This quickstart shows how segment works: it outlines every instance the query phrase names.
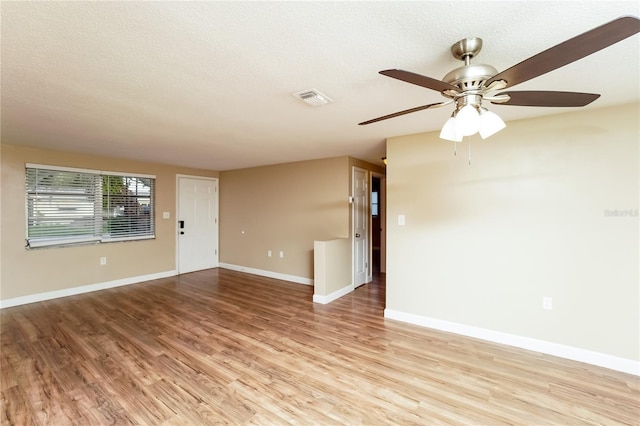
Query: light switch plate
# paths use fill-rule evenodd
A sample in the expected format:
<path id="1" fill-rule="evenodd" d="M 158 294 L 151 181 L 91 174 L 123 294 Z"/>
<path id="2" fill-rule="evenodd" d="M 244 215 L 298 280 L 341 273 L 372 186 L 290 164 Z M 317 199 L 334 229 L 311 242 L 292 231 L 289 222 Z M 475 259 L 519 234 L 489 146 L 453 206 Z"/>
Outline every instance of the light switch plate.
<path id="1" fill-rule="evenodd" d="M 170 217 L 170 212 L 163 212 L 162 215 L 163 219 L 169 219 Z"/>

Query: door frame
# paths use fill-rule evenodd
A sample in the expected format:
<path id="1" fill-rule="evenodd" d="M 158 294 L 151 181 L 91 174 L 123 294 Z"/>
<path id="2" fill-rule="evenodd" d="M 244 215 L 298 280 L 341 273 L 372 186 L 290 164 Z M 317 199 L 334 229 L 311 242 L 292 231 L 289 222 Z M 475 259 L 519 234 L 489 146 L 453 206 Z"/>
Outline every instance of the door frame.
<path id="1" fill-rule="evenodd" d="M 369 170 L 356 166 L 352 166 L 351 175 L 351 193 L 350 200 L 351 216 L 350 233 L 352 260 L 351 284 L 354 289 L 372 280 L 372 272 L 370 259 L 371 243 L 370 237 L 371 231 L 370 204 L 370 177 L 371 173 Z M 356 264 L 357 260 L 355 255 L 356 251 L 355 230 L 355 216 L 356 212 L 354 206 L 355 194 L 355 175 L 356 171 L 365 172 L 365 180 L 367 187 L 365 191 L 366 196 L 365 205 L 366 212 L 365 216 L 367 219 L 365 222 L 365 247 L 363 251 L 365 256 L 366 268 L 365 279 L 364 283 L 357 285 L 355 280 L 356 268 Z"/>
<path id="2" fill-rule="evenodd" d="M 219 178 L 214 177 L 182 174 L 176 174 L 175 187 L 175 211 L 173 221 L 174 225 L 175 251 L 175 271 L 178 276 L 180 273 L 179 256 L 180 242 L 180 238 L 178 238 L 178 216 L 180 209 L 179 203 L 180 195 L 180 179 L 182 178 L 212 181 L 216 183 L 216 188 L 219 188 Z M 216 245 L 217 261 L 215 267 L 219 266 L 219 222 L 219 192 L 216 191 L 215 196 L 216 200 L 215 207 L 215 214 L 218 219 L 215 225 L 217 236 L 218 234 L 218 240 Z"/>

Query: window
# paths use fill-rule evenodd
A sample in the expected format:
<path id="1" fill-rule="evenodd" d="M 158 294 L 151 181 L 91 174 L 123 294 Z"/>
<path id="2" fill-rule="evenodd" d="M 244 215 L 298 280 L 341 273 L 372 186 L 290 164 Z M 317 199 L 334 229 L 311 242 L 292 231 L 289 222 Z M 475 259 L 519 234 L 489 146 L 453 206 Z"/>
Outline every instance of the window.
<path id="1" fill-rule="evenodd" d="M 27 164 L 26 173 L 27 247 L 34 247 L 72 244 L 86 242 L 108 242 L 155 238 L 154 210 L 154 196 L 155 176 L 125 174 Z"/>
<path id="2" fill-rule="evenodd" d="M 371 212 L 373 217 L 377 217 L 379 215 L 379 211 L 378 192 L 373 191 L 371 195 Z"/>

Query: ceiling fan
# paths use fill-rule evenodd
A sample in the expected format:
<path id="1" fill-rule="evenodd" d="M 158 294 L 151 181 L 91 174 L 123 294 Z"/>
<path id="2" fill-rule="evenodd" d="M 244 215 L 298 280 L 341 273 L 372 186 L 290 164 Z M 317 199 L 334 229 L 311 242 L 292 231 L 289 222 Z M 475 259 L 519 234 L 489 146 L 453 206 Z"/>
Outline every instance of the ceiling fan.
<path id="1" fill-rule="evenodd" d="M 469 61 L 479 53 L 482 47 L 482 40 L 478 38 L 467 38 L 459 41 L 451 47 L 452 56 L 464 62 L 464 66 L 455 69 L 447 74 L 440 80 L 398 69 L 382 70 L 380 74 L 440 92 L 447 101 L 420 106 L 358 123 L 365 125 L 419 111 L 443 106 L 455 103 L 455 109 L 451 117 L 444 125 L 440 134 L 441 138 L 454 141 L 461 141 L 463 137 L 479 132 L 482 138 L 489 137 L 506 126 L 499 117 L 482 106 L 482 101 L 503 105 L 553 107 L 579 107 L 587 105 L 598 98 L 599 94 L 556 91 L 501 91 L 576 61 L 638 33 L 640 29 L 640 19 L 626 15 L 563 42 L 525 60 L 501 72 L 489 65 L 472 65 Z"/>

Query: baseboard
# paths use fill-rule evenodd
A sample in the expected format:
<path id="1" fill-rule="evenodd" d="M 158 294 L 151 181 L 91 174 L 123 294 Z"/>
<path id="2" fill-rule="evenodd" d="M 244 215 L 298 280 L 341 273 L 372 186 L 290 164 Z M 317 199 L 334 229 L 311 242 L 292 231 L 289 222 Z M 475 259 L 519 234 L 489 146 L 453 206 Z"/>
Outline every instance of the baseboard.
<path id="1" fill-rule="evenodd" d="M 327 304 L 353 291 L 355 287 L 351 284 L 336 291 L 330 294 L 325 296 L 313 294 L 313 303 Z"/>
<path id="2" fill-rule="evenodd" d="M 0 309 L 27 304 L 86 293 L 96 291 L 148 281 L 174 276 L 176 275 L 176 270 L 163 272 L 115 280 L 107 282 L 88 285 L 41 293 L 13 298 L 4 300 L 0 300 Z"/>
<path id="3" fill-rule="evenodd" d="M 397 311 L 385 309 L 384 314 L 385 318 L 396 320 L 434 329 L 516 347 L 598 366 L 634 375 L 640 376 L 640 362 L 611 355 L 541 340 L 466 325 Z"/>
<path id="4" fill-rule="evenodd" d="M 282 280 L 306 285 L 313 285 L 313 279 L 285 274 L 275 272 L 271 271 L 258 269 L 237 265 L 225 263 L 219 263 L 220 268 L 243 272 L 260 276 Z"/>

